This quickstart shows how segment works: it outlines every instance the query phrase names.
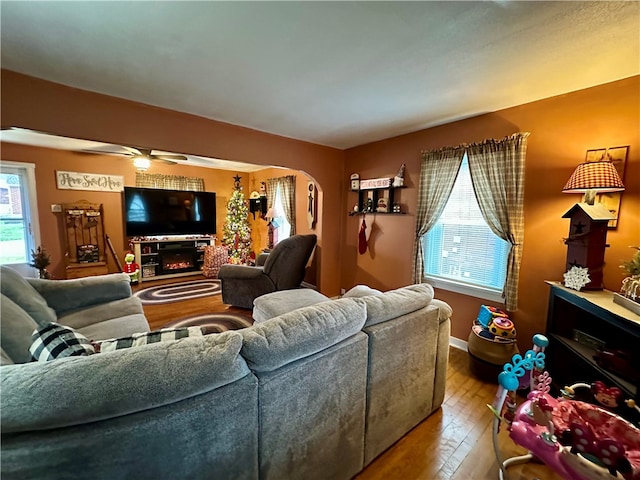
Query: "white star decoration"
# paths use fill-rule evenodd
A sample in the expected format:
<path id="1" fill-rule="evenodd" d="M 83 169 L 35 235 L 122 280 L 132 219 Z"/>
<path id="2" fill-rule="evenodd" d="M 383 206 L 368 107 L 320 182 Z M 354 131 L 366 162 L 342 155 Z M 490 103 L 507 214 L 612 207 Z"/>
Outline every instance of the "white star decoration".
<path id="1" fill-rule="evenodd" d="M 588 268 L 576 266 L 572 266 L 564 275 L 564 283 L 565 287 L 577 290 L 579 291 L 583 287 L 591 281 L 588 274 Z"/>

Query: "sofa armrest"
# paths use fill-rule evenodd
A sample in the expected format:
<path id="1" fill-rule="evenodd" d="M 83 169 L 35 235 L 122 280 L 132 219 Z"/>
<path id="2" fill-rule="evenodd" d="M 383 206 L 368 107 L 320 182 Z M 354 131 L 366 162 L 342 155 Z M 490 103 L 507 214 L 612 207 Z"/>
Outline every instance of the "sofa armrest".
<path id="1" fill-rule="evenodd" d="M 245 377 L 250 372 L 246 363 L 239 354 L 242 344 L 242 336 L 237 332 L 230 331 L 222 333 L 153 344 L 83 357 L 69 357 L 48 362 L 36 362 L 20 365 L 2 366 L 0 408 L 0 418 L 3 433 L 44 430 L 94 422 L 168 405 L 215 389 Z"/>
<path id="2" fill-rule="evenodd" d="M 439 319 L 440 323 L 445 322 L 443 321 L 449 320 L 453 313 L 451 306 L 447 303 L 441 300 L 435 298 L 431 301 L 431 305 L 436 306 L 439 310 Z"/>
<path id="3" fill-rule="evenodd" d="M 256 266 L 264 266 L 269 255 L 269 252 L 263 252 L 258 255 L 256 259 Z"/>
<path id="4" fill-rule="evenodd" d="M 69 312 L 90 306 L 130 297 L 132 294 L 129 276 L 123 273 L 105 275 L 66 280 L 60 280 L 26 279 L 30 284 L 40 293 L 50 307 L 54 309 L 59 317 Z"/>
<path id="5" fill-rule="evenodd" d="M 225 264 L 220 267 L 218 274 L 218 278 L 223 280 L 226 279 L 231 279 L 252 280 L 264 275 L 262 267 L 258 266 L 237 265 L 231 264 Z"/>

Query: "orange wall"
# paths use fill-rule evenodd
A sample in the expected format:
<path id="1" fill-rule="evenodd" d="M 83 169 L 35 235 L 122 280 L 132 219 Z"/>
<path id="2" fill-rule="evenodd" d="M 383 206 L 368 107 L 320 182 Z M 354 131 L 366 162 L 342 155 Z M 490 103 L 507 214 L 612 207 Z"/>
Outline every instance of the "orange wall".
<path id="1" fill-rule="evenodd" d="M 105 155 L 83 154 L 53 149 L 21 145 L 3 142 L 2 147 L 2 160 L 34 163 L 35 167 L 41 234 L 41 244 L 52 256 L 52 265 L 49 270 L 57 278 L 65 278 L 65 233 L 61 213 L 51 213 L 51 205 L 85 200 L 103 204 L 104 212 L 105 232 L 109 236 L 120 261 L 124 262 L 124 254 L 129 248 L 123 229 L 122 196 L 120 192 L 110 192 L 58 190 L 56 186 L 56 170 L 123 176 L 125 186 L 135 186 L 135 170 L 128 159 Z M 227 203 L 234 188 L 234 176 L 239 173 L 244 195 L 247 200 L 252 190 L 259 190 L 260 182 L 269 178 L 291 175 L 296 175 L 297 233 L 316 233 L 308 227 L 306 219 L 307 189 L 308 177 L 300 172 L 286 169 L 268 168 L 252 173 L 248 173 L 181 165 L 179 175 L 204 178 L 206 191 L 216 192 L 217 238 L 222 241 Z M 259 253 L 267 246 L 267 230 L 265 221 L 250 214 L 249 219 L 254 252 Z M 168 175 L 175 174 L 175 167 L 161 164 L 153 163 L 148 172 Z M 107 252 L 109 270 L 114 273 L 118 268 L 111 253 Z M 316 285 L 315 268 L 308 276 L 306 280 Z"/>
<path id="2" fill-rule="evenodd" d="M 347 288 L 360 282 L 382 289 L 395 288 L 411 282 L 411 262 L 416 220 L 415 213 L 420 166 L 421 151 L 447 146 L 481 141 L 490 138 L 500 139 L 518 131 L 530 132 L 525 171 L 525 238 L 519 292 L 519 309 L 512 316 L 518 328 L 520 348 L 528 348 L 532 334 L 545 329 L 548 288 L 544 280 L 561 280 L 565 270 L 566 248 L 562 239 L 568 235 L 569 221 L 561 216 L 582 197 L 578 195 L 561 194 L 561 190 L 577 164 L 584 161 L 586 149 L 630 145 L 625 178 L 626 190 L 623 194 L 618 229 L 609 230 L 604 275 L 605 289 L 619 290 L 624 273 L 618 266 L 634 254 L 629 245 L 640 245 L 640 76 L 615 82 L 428 129 L 351 149 L 346 151 L 345 182 L 351 173 L 359 173 L 361 178 L 374 178 L 395 175 L 401 163 L 406 163 L 405 184 L 409 187 L 400 191 L 400 200 L 410 215 L 366 217 L 369 225 L 376 225 L 371 232 L 370 249 L 365 255 L 357 255 L 358 217 L 349 217 L 346 223 L 341 286 Z M 436 296 L 452 304 L 454 312 L 452 331 L 454 336 L 466 340 L 481 304 L 492 302 L 439 290 Z M 349 210 L 355 202 L 355 194 L 350 194 L 344 208 Z"/>
<path id="3" fill-rule="evenodd" d="M 339 263 L 334 260 L 340 256 L 340 235 L 343 219 L 335 214 L 342 209 L 344 151 L 291 139 L 151 106 L 63 86 L 2 69 L 1 74 L 1 118 L 3 128 L 14 126 L 65 136 L 125 145 L 129 145 L 271 166 L 277 166 L 301 171 L 317 182 L 319 191 L 318 226 L 315 231 L 319 238 L 316 251 L 318 286 L 324 294 L 333 295 L 338 293 L 340 273 Z M 89 162 L 83 160 L 74 171 L 110 173 L 112 167 L 105 164 L 92 166 L 98 161 L 92 156 Z M 164 173 L 187 175 L 190 167 L 174 168 Z M 3 144 L 3 160 L 33 161 L 6 157 Z M 50 211 L 46 204 L 46 209 L 41 211 L 43 215 Z M 43 236 L 50 231 L 42 227 Z M 77 191 L 72 200 L 77 199 Z"/>
<path id="4" fill-rule="evenodd" d="M 247 197 L 252 190 L 259 191 L 260 183 L 269 179 L 292 175 L 296 176 L 296 234 L 305 234 L 318 233 L 319 227 L 318 221 L 313 227 L 309 227 L 307 219 L 308 191 L 308 182 L 313 180 L 302 172 L 279 168 L 270 168 L 253 172 L 251 176 L 251 188 L 248 190 Z M 250 215 L 250 222 L 252 230 L 252 237 L 254 248 L 257 252 L 264 250 L 267 246 L 268 241 L 267 234 L 267 222 L 259 218 L 257 213 L 254 221 L 253 215 Z M 305 277 L 305 281 L 313 285 L 317 285 L 317 273 L 318 267 L 315 254 L 312 262 L 308 268 Z"/>
<path id="5" fill-rule="evenodd" d="M 520 347 L 528 347 L 532 333 L 544 330 L 548 292 L 544 280 L 561 280 L 565 265 L 566 247 L 561 240 L 568 234 L 568 220 L 560 217 L 581 197 L 561 193 L 562 187 L 577 164 L 583 161 L 586 149 L 630 145 L 619 225 L 617 229 L 609 231 L 604 280 L 606 289 L 617 290 L 623 277 L 619 264 L 634 253 L 627 246 L 640 244 L 640 179 L 639 134 L 640 76 L 499 111 L 343 151 L 315 145 L 192 116 L 62 86 L 2 70 L 2 125 L 29 128 L 61 135 L 281 167 L 302 172 L 318 184 L 318 222 L 315 232 L 320 237 L 316 255 L 318 284 L 323 293 L 334 296 L 340 290 L 362 282 L 381 289 L 396 288 L 411 282 L 411 261 L 414 238 L 416 194 L 422 150 L 503 137 L 518 131 L 529 131 L 525 189 L 525 239 L 519 297 L 519 310 L 512 316 L 519 330 Z M 408 188 L 401 190 L 399 200 L 408 215 L 367 217 L 371 229 L 370 248 L 365 255 L 357 255 L 358 218 L 345 215 L 355 202 L 354 194 L 347 191 L 349 173 L 358 172 L 362 178 L 393 176 L 402 163 L 406 163 L 405 184 Z M 439 290 L 436 295 L 454 307 L 453 335 L 464 340 L 483 300 Z M 6 158 L 7 145 L 3 145 L 3 160 L 35 161 L 26 156 Z M 41 217 L 50 216 L 48 201 L 40 200 Z M 54 163 L 57 159 L 53 151 L 42 161 Z M 110 173 L 112 167 L 101 166 L 99 172 Z M 85 163 L 74 170 L 88 171 Z M 262 173 L 250 177 L 258 181 Z"/>
<path id="6" fill-rule="evenodd" d="M 38 197 L 38 210 L 40 219 L 41 243 L 50 254 L 52 259 L 51 273 L 57 278 L 65 278 L 65 232 L 61 213 L 51 213 L 51 205 L 85 200 L 102 204 L 104 209 L 105 233 L 109 236 L 120 261 L 123 262 L 124 253 L 129 249 L 123 228 L 122 203 L 122 196 L 120 192 L 110 192 L 59 190 L 56 186 L 56 170 L 123 176 L 125 186 L 135 186 L 135 169 L 129 160 L 106 155 L 82 154 L 60 150 L 14 144 L 3 142 L 2 147 L 2 160 L 35 163 L 36 186 Z M 217 229 L 217 238 L 222 239 L 222 230 L 226 214 L 226 204 L 233 190 L 235 172 L 191 166 L 180 166 L 180 175 L 204 178 L 205 190 L 216 193 Z M 176 174 L 171 166 L 154 163 L 147 173 Z M 118 269 L 111 253 L 106 252 L 110 271 L 114 272 Z M 245 187 L 251 181 L 249 174 L 241 174 L 241 184 Z"/>

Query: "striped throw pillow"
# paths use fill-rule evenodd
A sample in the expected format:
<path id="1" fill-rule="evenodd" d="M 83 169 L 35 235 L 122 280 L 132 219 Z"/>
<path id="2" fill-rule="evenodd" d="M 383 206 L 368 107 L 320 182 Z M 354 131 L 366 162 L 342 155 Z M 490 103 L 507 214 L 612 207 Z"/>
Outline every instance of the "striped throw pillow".
<path id="1" fill-rule="evenodd" d="M 84 356 L 96 353 L 95 349 L 88 338 L 71 328 L 52 322 L 32 333 L 32 343 L 29 349 L 33 361 L 48 361 L 60 358 L 75 356 Z"/>
<path id="2" fill-rule="evenodd" d="M 97 352 L 108 352 L 120 349 L 141 346 L 154 343 L 175 340 L 188 337 L 204 335 L 202 328 L 196 326 L 194 327 L 168 328 L 144 333 L 137 333 L 130 336 L 126 337 L 96 341 L 92 342 Z"/>

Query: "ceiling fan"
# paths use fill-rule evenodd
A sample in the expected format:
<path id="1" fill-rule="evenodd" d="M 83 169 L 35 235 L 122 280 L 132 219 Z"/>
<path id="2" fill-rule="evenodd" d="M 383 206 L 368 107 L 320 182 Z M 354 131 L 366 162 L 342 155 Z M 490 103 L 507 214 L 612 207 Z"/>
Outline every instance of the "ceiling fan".
<path id="1" fill-rule="evenodd" d="M 187 157 L 183 155 L 169 154 L 160 153 L 154 154 L 152 149 L 137 148 L 124 146 L 118 146 L 121 151 L 94 149 L 81 150 L 84 152 L 115 155 L 128 157 L 132 159 L 135 166 L 141 170 L 145 170 L 150 166 L 151 162 L 157 162 L 172 165 L 177 164 L 176 160 L 187 161 Z"/>

